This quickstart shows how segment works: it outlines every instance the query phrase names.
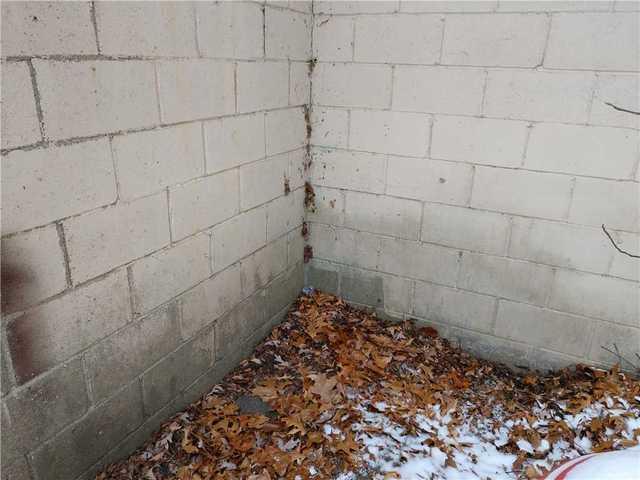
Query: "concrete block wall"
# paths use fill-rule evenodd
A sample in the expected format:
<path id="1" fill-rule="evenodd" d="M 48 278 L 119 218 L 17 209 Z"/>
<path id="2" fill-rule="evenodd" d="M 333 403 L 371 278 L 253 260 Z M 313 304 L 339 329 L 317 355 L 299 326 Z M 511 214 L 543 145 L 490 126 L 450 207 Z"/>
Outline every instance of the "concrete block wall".
<path id="1" fill-rule="evenodd" d="M 620 360 L 600 347 L 617 345 L 622 355 L 633 360 L 640 349 L 640 261 L 615 251 L 600 226 L 605 224 L 619 247 L 636 255 L 640 253 L 639 115 L 639 110 L 639 3 L 619 1 L 567 2 L 421 2 L 417 1 L 333 2 L 314 2 L 313 55 L 317 60 L 312 79 L 312 171 L 316 208 L 308 216 L 314 258 L 306 271 L 306 283 L 340 294 L 352 302 L 370 306 L 395 318 L 416 318 L 433 324 L 444 334 L 475 353 L 516 364 L 545 368 L 581 362 L 609 365 Z"/>
<path id="2" fill-rule="evenodd" d="M 42 480 L 92 478 L 97 468 L 133 450 L 167 417 L 203 393 L 248 352 L 278 322 L 302 286 L 303 163 L 306 155 L 305 105 L 309 103 L 309 66 L 312 16 L 310 2 L 2 2 L 2 459 L 2 478 Z"/>

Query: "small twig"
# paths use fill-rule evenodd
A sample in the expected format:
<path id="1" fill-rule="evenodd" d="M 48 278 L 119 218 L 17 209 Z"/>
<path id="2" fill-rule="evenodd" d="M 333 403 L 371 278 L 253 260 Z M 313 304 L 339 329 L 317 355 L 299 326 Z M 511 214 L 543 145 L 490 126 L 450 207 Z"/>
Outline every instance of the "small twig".
<path id="1" fill-rule="evenodd" d="M 609 102 L 603 102 L 607 105 L 614 109 L 619 111 L 636 115 L 640 115 L 640 112 L 635 111 L 619 107 Z"/>
<path id="2" fill-rule="evenodd" d="M 620 354 L 617 346 L 614 342 L 613 346 L 614 344 L 615 351 L 610 349 L 610 348 L 603 346 L 601 346 L 601 348 L 610 353 L 616 356 L 617 356 L 620 361 L 623 360 L 625 361 L 634 368 L 638 370 L 640 367 Z"/>
<path id="3" fill-rule="evenodd" d="M 616 250 L 623 254 L 628 256 L 632 258 L 640 258 L 640 255 L 633 254 L 622 249 L 618 246 L 610 234 L 607 230 L 604 224 L 602 224 L 602 229 Z"/>

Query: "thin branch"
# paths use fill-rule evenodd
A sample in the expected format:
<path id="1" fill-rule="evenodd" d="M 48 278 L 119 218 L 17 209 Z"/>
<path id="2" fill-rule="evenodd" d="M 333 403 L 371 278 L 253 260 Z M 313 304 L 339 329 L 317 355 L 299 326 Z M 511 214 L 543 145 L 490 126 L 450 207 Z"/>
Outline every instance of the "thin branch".
<path id="1" fill-rule="evenodd" d="M 618 111 L 619 111 L 636 115 L 640 115 L 640 112 L 635 111 L 619 107 L 609 102 L 604 102 L 605 104 Z"/>
<path id="2" fill-rule="evenodd" d="M 614 342 L 615 351 L 610 349 L 604 346 L 601 346 L 601 348 L 608 352 L 617 357 L 620 361 L 623 360 L 625 361 L 635 369 L 637 370 L 640 369 L 638 365 L 624 357 L 619 352 L 617 345 Z"/>
<path id="3" fill-rule="evenodd" d="M 623 254 L 628 256 L 632 258 L 640 258 L 640 255 L 634 254 L 633 254 L 622 249 L 618 246 L 610 234 L 607 230 L 604 224 L 602 224 L 602 229 L 616 250 Z"/>

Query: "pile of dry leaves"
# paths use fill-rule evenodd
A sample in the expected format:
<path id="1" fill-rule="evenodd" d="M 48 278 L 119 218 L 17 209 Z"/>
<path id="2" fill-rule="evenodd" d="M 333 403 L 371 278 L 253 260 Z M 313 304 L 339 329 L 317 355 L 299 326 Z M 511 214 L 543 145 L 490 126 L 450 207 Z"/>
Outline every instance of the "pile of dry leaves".
<path id="1" fill-rule="evenodd" d="M 315 292 L 301 297 L 287 319 L 256 349 L 254 357 L 245 361 L 209 394 L 167 422 L 149 443 L 126 460 L 98 475 L 98 480 L 115 479 L 289 479 L 432 478 L 437 479 L 536 478 L 556 463 L 589 452 L 635 447 L 640 439 L 640 383 L 615 369 L 608 372 L 582 366 L 546 375 L 516 375 L 504 367 L 472 357 L 449 344 L 433 328 L 383 322 L 371 314 L 352 308 L 334 296 Z"/>

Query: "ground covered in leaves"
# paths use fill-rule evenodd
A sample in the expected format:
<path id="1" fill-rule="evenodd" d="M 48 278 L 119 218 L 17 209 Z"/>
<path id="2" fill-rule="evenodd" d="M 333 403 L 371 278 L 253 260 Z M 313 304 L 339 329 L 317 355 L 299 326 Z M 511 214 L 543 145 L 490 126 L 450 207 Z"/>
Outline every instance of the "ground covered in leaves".
<path id="1" fill-rule="evenodd" d="M 586 453 L 635 447 L 640 439 L 640 382 L 614 369 L 608 372 L 582 366 L 545 375 L 531 373 L 518 375 L 502 366 L 470 356 L 437 335 L 434 329 L 408 323 L 389 323 L 349 306 L 334 296 L 313 292 L 301 297 L 287 318 L 256 350 L 253 357 L 243 362 L 205 397 L 165 423 L 152 440 L 125 461 L 111 466 L 97 476 L 98 480 L 147 479 L 245 479 L 249 480 L 288 479 L 501 479 L 536 478 L 560 462 Z"/>

